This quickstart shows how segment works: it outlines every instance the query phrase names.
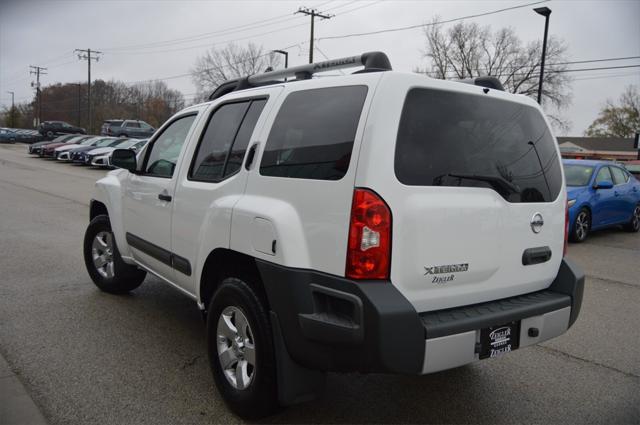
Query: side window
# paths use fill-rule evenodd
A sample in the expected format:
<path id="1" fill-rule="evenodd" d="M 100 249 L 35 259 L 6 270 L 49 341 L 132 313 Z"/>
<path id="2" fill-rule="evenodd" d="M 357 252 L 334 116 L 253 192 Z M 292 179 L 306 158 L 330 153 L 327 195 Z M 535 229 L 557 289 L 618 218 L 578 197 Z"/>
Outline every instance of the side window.
<path id="1" fill-rule="evenodd" d="M 610 167 L 614 180 L 614 184 L 617 185 L 623 184 L 627 182 L 628 181 L 628 177 L 626 173 L 621 169 L 617 167 Z"/>
<path id="2" fill-rule="evenodd" d="M 224 172 L 224 177 L 234 174 L 241 168 L 245 154 L 256 124 L 266 103 L 267 99 L 261 99 L 252 102 L 239 129 L 234 141 Z"/>
<path id="3" fill-rule="evenodd" d="M 232 144 L 244 116 L 250 103 L 248 100 L 244 102 L 232 103 L 223 105 L 216 110 L 210 118 L 199 145 L 197 153 L 189 177 L 195 180 L 216 181 L 222 177 L 227 154 Z"/>
<path id="4" fill-rule="evenodd" d="M 260 166 L 260 174 L 267 176 L 328 180 L 339 180 L 347 173 L 356 131 L 367 92 L 367 86 L 346 86 L 299 91 L 291 93 L 282 104 L 269 135 Z"/>
<path id="5" fill-rule="evenodd" d="M 607 168 L 606 166 L 601 168 L 596 176 L 595 183 L 596 184 L 607 181 L 613 183 L 613 178 L 612 180 L 611 174 L 608 167 Z"/>
<path id="6" fill-rule="evenodd" d="M 197 151 L 189 177 L 195 180 L 208 181 L 218 181 L 237 172 L 240 168 L 251 136 L 257 121 L 266 103 L 266 99 L 257 100 L 226 104 L 215 110 L 208 124 Z"/>
<path id="7" fill-rule="evenodd" d="M 160 177 L 170 178 L 173 174 L 181 148 L 192 125 L 196 117 L 195 114 L 182 117 L 171 123 L 154 142 L 150 149 L 144 169 L 145 174 Z"/>
<path id="8" fill-rule="evenodd" d="M 126 127 L 131 128 L 140 128 L 140 127 L 139 123 L 135 122 L 128 122 L 126 125 Z"/>

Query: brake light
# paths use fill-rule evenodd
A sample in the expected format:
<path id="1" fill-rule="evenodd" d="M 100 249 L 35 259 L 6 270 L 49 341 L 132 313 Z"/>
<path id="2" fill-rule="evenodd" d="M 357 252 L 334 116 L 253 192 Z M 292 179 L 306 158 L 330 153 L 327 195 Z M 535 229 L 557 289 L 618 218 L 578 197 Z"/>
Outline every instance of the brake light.
<path id="1" fill-rule="evenodd" d="M 356 279 L 373 279 L 380 280 L 389 279 L 391 239 L 391 212 L 386 203 L 376 194 L 372 191 L 367 189 L 354 189 L 350 223 L 345 277 Z"/>
<path id="2" fill-rule="evenodd" d="M 564 242 L 563 257 L 566 256 L 568 249 L 568 244 L 569 224 L 569 211 L 568 200 L 565 206 L 565 223 Z"/>

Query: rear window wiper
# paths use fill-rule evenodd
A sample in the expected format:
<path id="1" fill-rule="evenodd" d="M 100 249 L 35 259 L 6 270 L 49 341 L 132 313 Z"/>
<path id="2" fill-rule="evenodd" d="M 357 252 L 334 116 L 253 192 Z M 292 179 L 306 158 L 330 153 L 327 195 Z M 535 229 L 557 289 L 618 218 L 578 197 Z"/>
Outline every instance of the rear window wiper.
<path id="1" fill-rule="evenodd" d="M 499 192 L 505 192 L 508 194 L 513 193 L 518 194 L 522 191 L 518 186 L 512 183 L 500 176 L 490 175 L 468 174 L 449 173 L 445 176 L 462 179 L 481 181 L 489 183 L 491 186 Z"/>

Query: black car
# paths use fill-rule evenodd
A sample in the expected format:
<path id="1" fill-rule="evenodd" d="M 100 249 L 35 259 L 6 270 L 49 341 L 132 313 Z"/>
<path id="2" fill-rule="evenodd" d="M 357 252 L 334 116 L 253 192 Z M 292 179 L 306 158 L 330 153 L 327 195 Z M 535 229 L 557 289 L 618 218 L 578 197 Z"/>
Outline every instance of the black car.
<path id="1" fill-rule="evenodd" d="M 50 139 L 57 135 L 66 134 L 86 134 L 86 130 L 83 128 L 77 127 L 62 121 L 43 121 L 38 128 L 39 133 L 46 137 Z"/>

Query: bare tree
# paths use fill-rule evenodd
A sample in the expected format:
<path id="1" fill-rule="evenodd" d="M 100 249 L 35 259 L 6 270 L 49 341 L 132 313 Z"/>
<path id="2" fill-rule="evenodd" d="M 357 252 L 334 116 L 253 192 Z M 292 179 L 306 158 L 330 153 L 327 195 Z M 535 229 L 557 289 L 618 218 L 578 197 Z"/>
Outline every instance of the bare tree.
<path id="1" fill-rule="evenodd" d="M 434 18 L 433 22 L 425 27 L 426 45 L 424 55 L 430 62 L 426 69 L 415 70 L 439 79 L 461 79 L 482 76 L 495 76 L 501 81 L 507 91 L 537 97 L 542 45 L 540 40 L 524 44 L 511 27 L 503 28 L 493 32 L 490 26 L 481 27 L 476 23 L 460 22 L 446 30 L 438 23 L 438 18 Z M 569 123 L 559 116 L 559 112 L 568 106 L 571 100 L 570 79 L 567 73 L 566 44 L 558 38 L 550 37 L 547 44 L 545 72 L 542 97 L 544 106 L 550 106 L 548 114 L 556 128 L 567 130 Z"/>
<path id="2" fill-rule="evenodd" d="M 213 48 L 202 56 L 197 58 L 195 66 L 191 71 L 193 81 L 201 100 L 206 98 L 214 89 L 226 80 L 246 76 L 265 71 L 269 67 L 276 68 L 280 63 L 280 57 L 272 52 L 265 52 L 262 46 L 249 43 L 246 47 L 230 44 L 221 49 Z"/>
<path id="3" fill-rule="evenodd" d="M 597 118 L 587 129 L 585 135 L 593 137 L 633 137 L 636 132 L 640 132 L 640 92 L 637 85 L 628 85 L 616 104 L 608 99 Z"/>

